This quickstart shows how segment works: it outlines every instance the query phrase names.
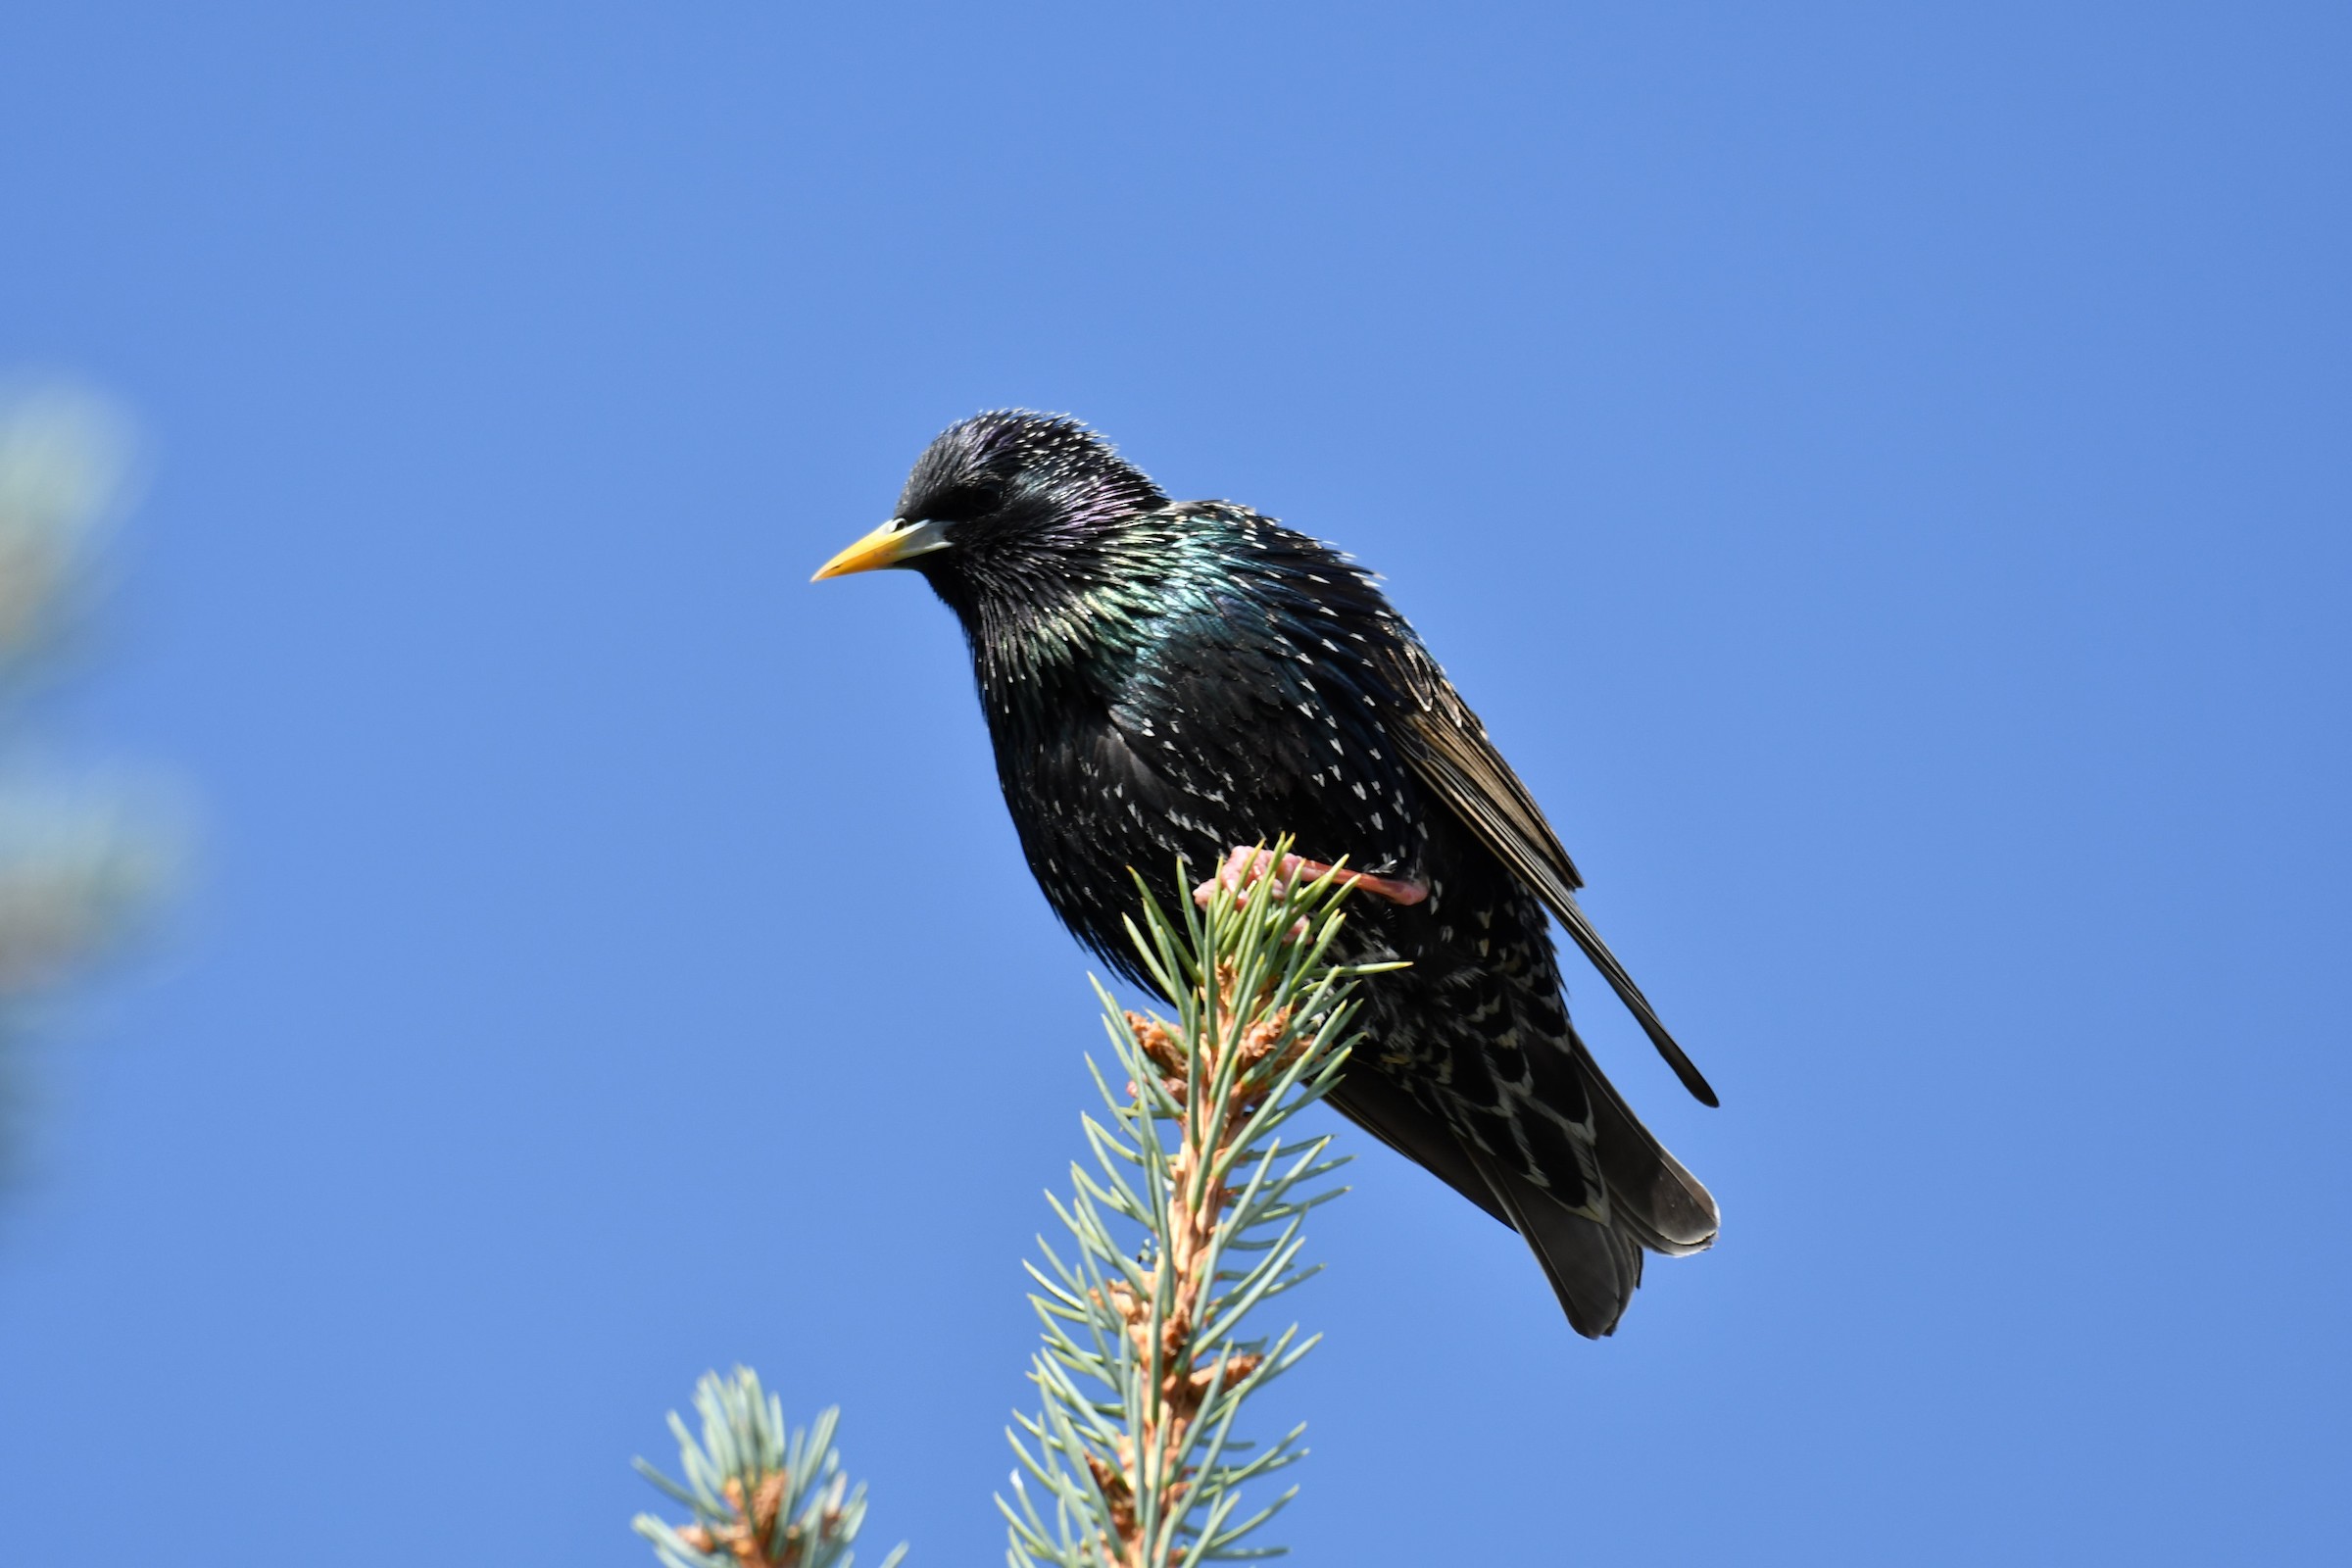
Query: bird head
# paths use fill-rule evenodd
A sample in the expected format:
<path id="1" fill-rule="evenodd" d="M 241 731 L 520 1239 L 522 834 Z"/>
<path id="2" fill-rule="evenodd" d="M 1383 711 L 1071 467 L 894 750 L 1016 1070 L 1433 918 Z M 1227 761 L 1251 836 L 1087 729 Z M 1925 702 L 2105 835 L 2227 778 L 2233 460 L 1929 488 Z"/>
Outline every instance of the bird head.
<path id="1" fill-rule="evenodd" d="M 811 580 L 888 567 L 919 570 L 948 602 L 961 611 L 993 598 L 1048 599 L 1100 584 L 1114 574 L 1119 536 L 1128 520 L 1168 503 L 1148 477 L 1118 457 L 1108 442 L 1074 419 L 1020 411 L 998 411 L 965 419 L 940 434 L 915 463 L 893 517 L 829 560 Z"/>

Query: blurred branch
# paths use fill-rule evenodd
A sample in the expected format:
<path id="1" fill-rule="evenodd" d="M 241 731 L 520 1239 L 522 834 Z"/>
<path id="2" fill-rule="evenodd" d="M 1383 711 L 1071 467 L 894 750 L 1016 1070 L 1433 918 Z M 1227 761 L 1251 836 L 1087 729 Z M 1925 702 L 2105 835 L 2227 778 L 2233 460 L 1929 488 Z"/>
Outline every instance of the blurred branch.
<path id="1" fill-rule="evenodd" d="M 89 584 L 99 527 L 119 503 L 131 450 L 128 422 L 113 406 L 88 394 L 47 387 L 0 394 L 0 695 L 18 699 L 0 706 L 0 1053 L 9 1053 L 28 1030 L 29 1007 L 111 947 L 168 878 L 172 845 L 146 790 L 99 777 L 71 775 L 28 760 L 32 725 L 24 695 L 51 663 L 77 616 Z"/>
<path id="2" fill-rule="evenodd" d="M 88 569 L 100 528 L 122 500 L 132 445 L 128 420 L 113 404 L 90 394 L 58 386 L 0 392 L 0 666 L 13 673 L 40 652 L 76 606 L 76 591 Z"/>

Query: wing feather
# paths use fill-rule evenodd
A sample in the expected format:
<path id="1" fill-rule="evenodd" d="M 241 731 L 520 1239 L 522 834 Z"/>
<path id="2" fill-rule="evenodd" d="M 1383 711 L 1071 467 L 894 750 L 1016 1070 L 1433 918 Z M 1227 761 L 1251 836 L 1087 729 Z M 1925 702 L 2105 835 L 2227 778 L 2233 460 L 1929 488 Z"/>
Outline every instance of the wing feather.
<path id="1" fill-rule="evenodd" d="M 1715 1092 L 1658 1018 L 1656 1011 L 1589 920 L 1574 895 L 1584 882 L 1552 828 L 1525 786 L 1489 740 L 1482 723 L 1417 642 L 1404 642 L 1396 652 L 1396 678 L 1406 700 L 1396 727 L 1396 740 L 1414 773 L 1545 904 L 1635 1017 L 1688 1091 L 1710 1107 L 1720 1103 Z"/>

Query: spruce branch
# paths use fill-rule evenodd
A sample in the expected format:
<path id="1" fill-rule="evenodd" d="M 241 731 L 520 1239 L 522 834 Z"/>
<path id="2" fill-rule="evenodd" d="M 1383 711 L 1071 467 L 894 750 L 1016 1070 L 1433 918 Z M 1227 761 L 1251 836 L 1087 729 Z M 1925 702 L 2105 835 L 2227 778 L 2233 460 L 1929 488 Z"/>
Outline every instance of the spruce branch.
<path id="1" fill-rule="evenodd" d="M 665 1568 L 853 1568 L 852 1546 L 864 1518 L 864 1487 L 851 1490 L 832 1446 L 839 1409 L 828 1408 L 807 1429 L 788 1428 L 778 1398 L 763 1393 L 756 1372 L 739 1366 L 729 1378 L 709 1372 L 699 1381 L 694 1401 L 703 1423 L 699 1442 L 674 1411 L 668 1419 L 679 1446 L 685 1484 L 674 1483 L 641 1457 L 634 1465 L 645 1478 L 694 1513 L 693 1522 L 678 1527 L 648 1513 L 636 1516 L 634 1529 L 649 1540 Z M 906 1552 L 903 1544 L 886 1558 L 881 1568 L 894 1568 Z"/>
<path id="2" fill-rule="evenodd" d="M 1286 1139 L 1290 1118 L 1333 1088 L 1348 1057 L 1356 977 L 1395 965 L 1339 965 L 1330 958 L 1350 878 L 1337 868 L 1315 880 L 1213 884 L 1171 916 L 1143 886 L 1142 916 L 1127 928 L 1157 990 L 1177 1000 L 1175 1019 L 1126 1012 L 1097 984 L 1123 1090 L 1089 1062 L 1109 1116 L 1083 1121 L 1094 1165 L 1073 1164 L 1070 1197 L 1048 1196 L 1073 1246 L 1068 1258 L 1041 1238 L 1043 1261 L 1029 1264 L 1045 1342 L 1031 1365 L 1042 1407 L 1006 1434 L 1018 1459 L 1005 1513 L 1012 1568 L 1168 1568 L 1279 1553 L 1249 1539 L 1296 1494 L 1296 1486 L 1260 1503 L 1244 1489 L 1303 1457 L 1300 1427 L 1260 1447 L 1235 1433 L 1247 1399 L 1302 1359 L 1320 1337 L 1250 1332 L 1250 1313 L 1317 1272 L 1300 1261 L 1305 1213 L 1341 1192 L 1325 1180 L 1344 1160 L 1326 1157 L 1328 1135 Z"/>
<path id="3" fill-rule="evenodd" d="M 100 572 L 97 545 L 125 489 L 131 444 L 128 419 L 102 398 L 59 386 L 0 384 L 0 1175 L 14 1159 L 17 1054 L 42 1032 L 46 1010 L 66 983 L 85 973 L 128 933 L 175 879 L 181 836 L 171 829 L 169 791 L 122 771 L 59 767 L 40 743 L 39 701 L 74 662 Z"/>

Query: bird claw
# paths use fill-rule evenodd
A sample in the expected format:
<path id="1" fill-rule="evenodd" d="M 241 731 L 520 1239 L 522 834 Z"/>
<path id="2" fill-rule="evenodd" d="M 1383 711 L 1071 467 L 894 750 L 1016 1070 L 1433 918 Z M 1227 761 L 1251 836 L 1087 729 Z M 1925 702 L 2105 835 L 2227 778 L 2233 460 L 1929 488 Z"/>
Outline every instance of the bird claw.
<path id="1" fill-rule="evenodd" d="M 1238 902 L 1246 902 L 1250 888 L 1264 882 L 1277 898 L 1285 896 L 1290 886 L 1298 881 L 1313 881 L 1336 872 L 1341 885 L 1368 892 L 1404 907 L 1421 903 L 1429 896 L 1429 887 L 1418 879 L 1386 877 L 1370 873 L 1347 871 L 1295 855 L 1276 856 L 1262 848 L 1246 846 L 1231 850 L 1215 875 L 1193 890 L 1195 902 L 1205 908 L 1221 888 L 1234 891 Z"/>

